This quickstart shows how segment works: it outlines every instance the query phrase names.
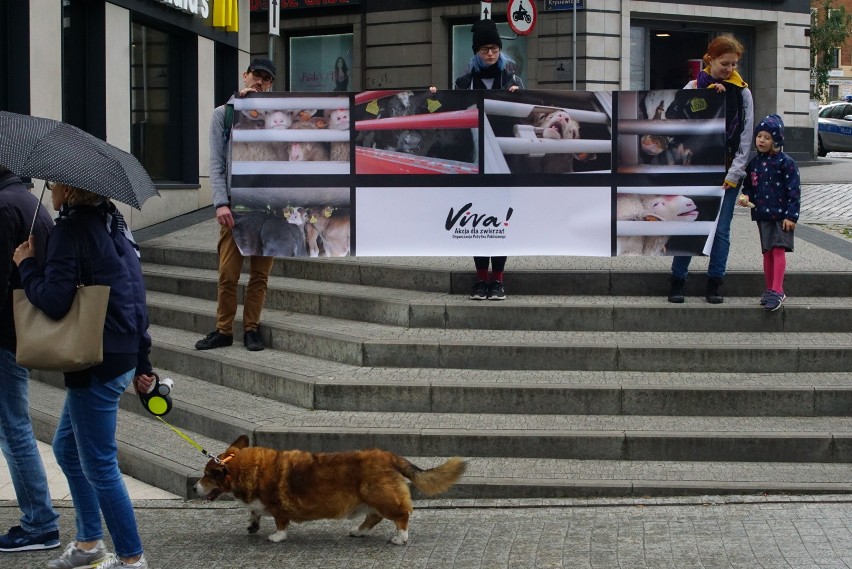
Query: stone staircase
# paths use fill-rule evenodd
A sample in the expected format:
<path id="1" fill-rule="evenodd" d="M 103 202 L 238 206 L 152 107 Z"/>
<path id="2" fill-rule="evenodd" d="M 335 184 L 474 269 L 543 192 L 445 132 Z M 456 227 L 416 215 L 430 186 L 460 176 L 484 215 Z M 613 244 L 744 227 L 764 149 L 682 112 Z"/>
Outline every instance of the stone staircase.
<path id="1" fill-rule="evenodd" d="M 786 287 L 797 292 L 778 313 L 765 313 L 751 295 L 762 288 L 762 275 L 753 271 L 728 274 L 726 303 L 714 307 L 698 301 L 676 306 L 665 302 L 666 275 L 655 271 L 512 271 L 511 297 L 503 303 L 468 301 L 471 273 L 343 260 L 275 260 L 261 331 L 268 348 L 262 352 L 246 352 L 238 334 L 233 347 L 199 353 L 193 343 L 215 327 L 216 255 L 212 251 L 142 244 L 156 368 L 175 380 L 175 408 L 165 419 L 215 454 L 240 434 L 249 433 L 256 445 L 326 451 L 378 446 L 403 454 L 424 468 L 456 454 L 470 459 L 468 473 L 450 496 L 471 498 L 662 495 L 772 492 L 805 493 L 852 492 L 852 273 L 790 273 Z M 127 392 L 119 420 L 119 459 L 126 474 L 186 497 L 207 459 L 144 410 L 134 394 Z M 61 376 L 34 371 L 33 418 L 40 439 L 50 441 L 63 397 Z"/>

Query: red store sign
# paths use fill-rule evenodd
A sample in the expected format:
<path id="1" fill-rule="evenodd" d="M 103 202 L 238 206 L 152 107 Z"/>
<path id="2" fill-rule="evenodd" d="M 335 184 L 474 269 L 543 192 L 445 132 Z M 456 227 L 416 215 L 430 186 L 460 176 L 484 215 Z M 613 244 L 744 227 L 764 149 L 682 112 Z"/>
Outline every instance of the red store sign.
<path id="1" fill-rule="evenodd" d="M 281 10 L 308 8 L 323 8 L 339 6 L 345 6 L 360 5 L 362 0 L 278 0 Z M 269 5 L 272 0 L 250 0 L 250 11 L 268 11 Z"/>

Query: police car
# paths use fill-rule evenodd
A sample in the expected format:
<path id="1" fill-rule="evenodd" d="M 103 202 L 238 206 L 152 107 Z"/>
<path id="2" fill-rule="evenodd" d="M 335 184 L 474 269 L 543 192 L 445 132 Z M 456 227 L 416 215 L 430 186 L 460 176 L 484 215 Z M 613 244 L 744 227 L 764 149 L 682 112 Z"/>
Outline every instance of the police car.
<path id="1" fill-rule="evenodd" d="M 848 152 L 852 151 L 852 102 L 843 101 L 828 104 L 820 108 L 818 115 L 818 156 L 825 156 L 829 151 Z"/>

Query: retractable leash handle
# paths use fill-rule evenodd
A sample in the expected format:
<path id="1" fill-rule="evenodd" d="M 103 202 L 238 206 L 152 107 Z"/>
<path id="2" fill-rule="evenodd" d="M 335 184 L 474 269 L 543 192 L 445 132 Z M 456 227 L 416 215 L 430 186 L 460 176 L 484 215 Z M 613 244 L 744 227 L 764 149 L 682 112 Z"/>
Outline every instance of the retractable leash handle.
<path id="1" fill-rule="evenodd" d="M 172 408 L 172 401 L 170 394 L 175 382 L 170 378 L 165 378 L 161 381 L 159 377 L 155 373 L 155 380 L 151 387 L 147 393 L 139 393 L 140 400 L 147 411 L 158 417 L 168 414 Z"/>

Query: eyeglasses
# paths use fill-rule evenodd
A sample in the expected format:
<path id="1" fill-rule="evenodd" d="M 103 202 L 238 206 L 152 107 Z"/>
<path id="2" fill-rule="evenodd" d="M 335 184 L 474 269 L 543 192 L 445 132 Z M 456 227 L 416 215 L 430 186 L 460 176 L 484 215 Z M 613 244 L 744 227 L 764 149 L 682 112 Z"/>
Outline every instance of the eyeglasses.
<path id="1" fill-rule="evenodd" d="M 486 55 L 490 53 L 498 53 L 502 50 L 499 46 L 483 46 L 478 49 L 478 53 L 484 55 Z"/>
<path id="2" fill-rule="evenodd" d="M 274 80 L 273 76 L 267 73 L 261 72 L 256 70 L 252 70 L 251 73 L 253 77 L 265 83 L 270 83 Z"/>

